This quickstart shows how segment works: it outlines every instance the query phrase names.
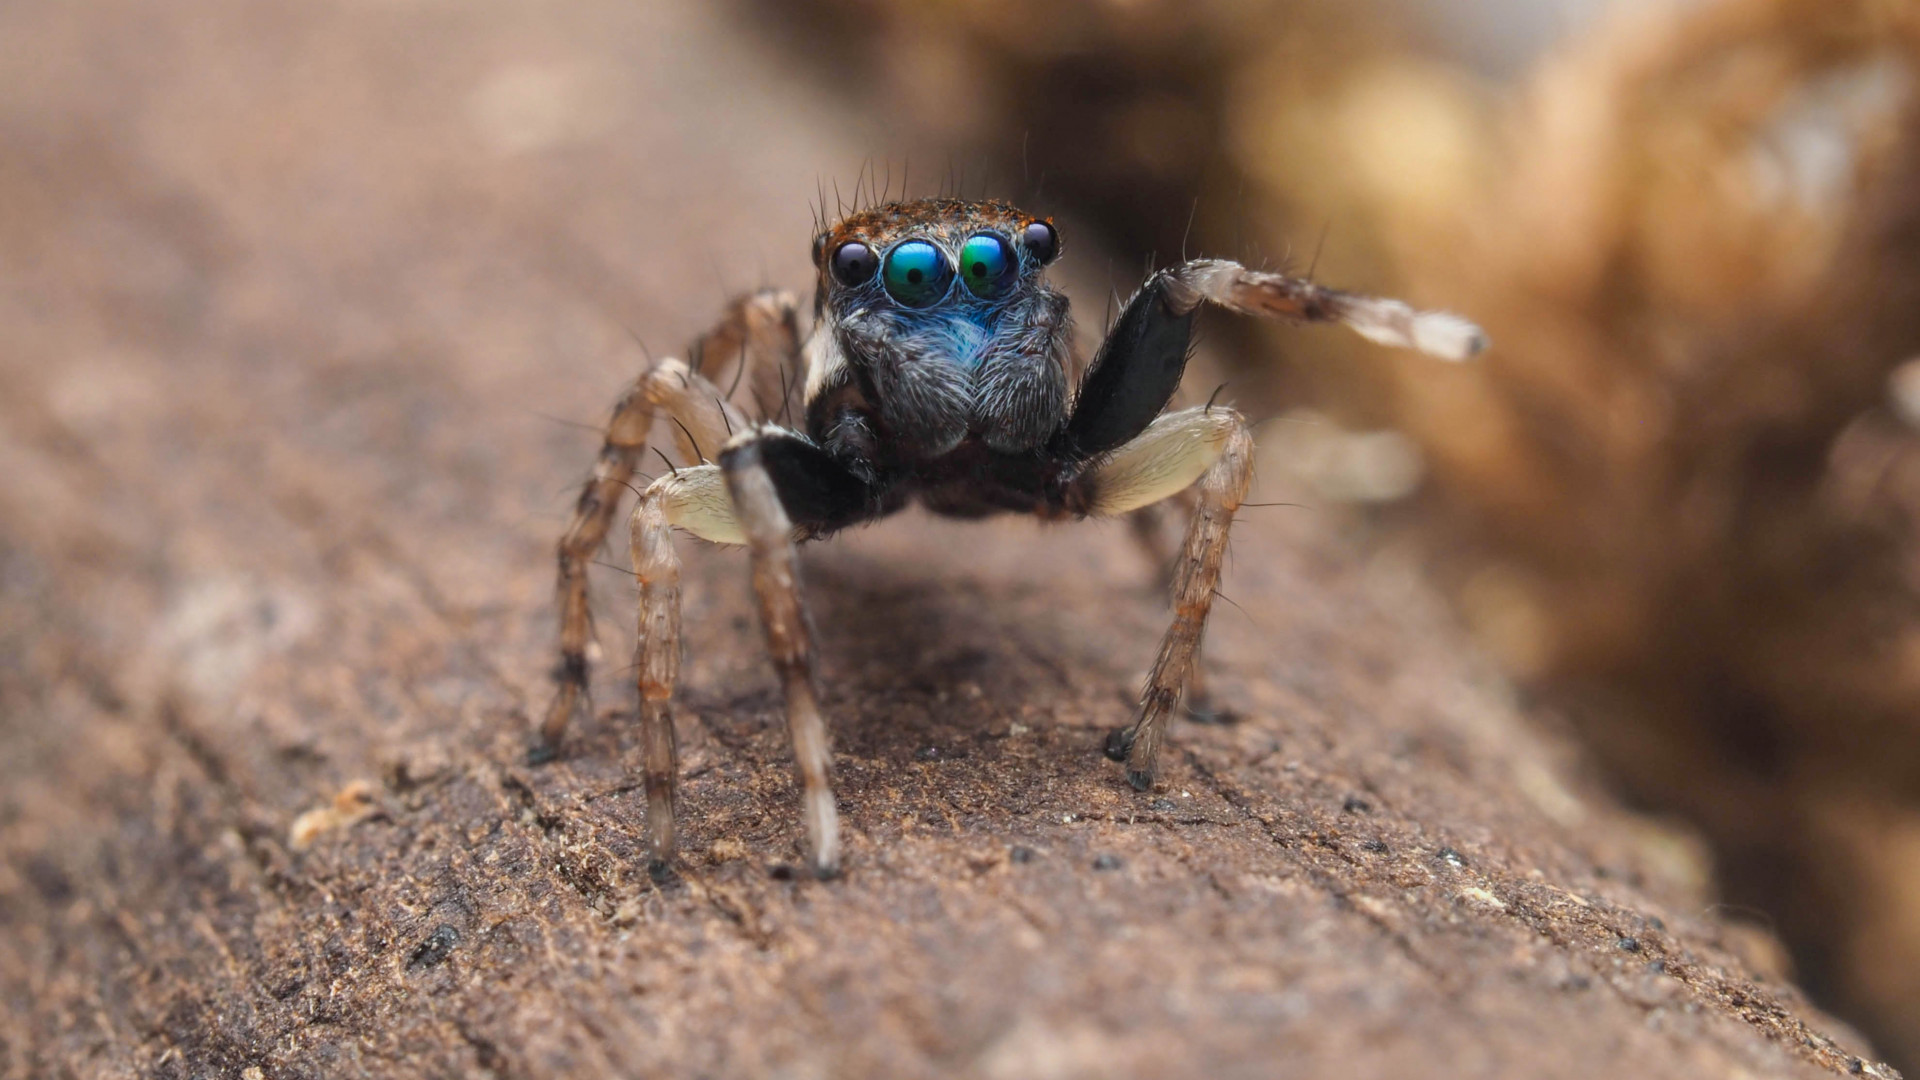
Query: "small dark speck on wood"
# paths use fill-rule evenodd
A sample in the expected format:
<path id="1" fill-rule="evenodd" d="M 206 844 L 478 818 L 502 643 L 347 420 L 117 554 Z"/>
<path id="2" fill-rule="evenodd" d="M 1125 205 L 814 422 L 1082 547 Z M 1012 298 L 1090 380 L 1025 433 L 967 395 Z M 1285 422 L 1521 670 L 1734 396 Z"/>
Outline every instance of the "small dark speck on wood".
<path id="1" fill-rule="evenodd" d="M 434 929 L 411 953 L 408 963 L 409 968 L 434 967 L 445 961 L 459 940 L 459 933 L 452 925 L 442 924 Z"/>

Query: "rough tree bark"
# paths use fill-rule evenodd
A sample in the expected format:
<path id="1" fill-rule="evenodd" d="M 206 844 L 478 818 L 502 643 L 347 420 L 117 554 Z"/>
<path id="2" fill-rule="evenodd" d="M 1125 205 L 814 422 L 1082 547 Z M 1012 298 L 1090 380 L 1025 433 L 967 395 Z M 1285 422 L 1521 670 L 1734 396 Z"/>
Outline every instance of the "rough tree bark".
<path id="1" fill-rule="evenodd" d="M 807 552 L 846 827 L 848 875 L 824 884 L 789 875 L 800 837 L 786 737 L 737 555 L 689 551 L 682 738 L 686 869 L 664 888 L 645 874 L 638 753 L 620 673 L 631 588 L 611 569 L 599 583 L 603 706 L 556 765 L 523 763 L 552 652 L 551 542 L 592 438 L 533 414 L 598 415 L 619 382 L 597 358 L 637 369 L 624 326 L 689 336 L 725 294 L 697 268 L 716 252 L 780 252 L 779 273 L 797 275 L 813 173 L 864 139 L 698 8 L 578 5 L 562 13 L 480 5 L 261 10 L 224 0 L 184 0 L 161 17 L 130 1 L 86 8 L 29 2 L 0 10 L 0 253 L 0 746 L 0 1064 L 10 1076 L 1727 1076 L 1886 1072 L 1766 964 L 1765 937 L 1718 917 L 1696 851 L 1586 786 L 1576 754 L 1525 722 L 1421 586 L 1389 553 L 1362 559 L 1333 515 L 1248 510 L 1209 647 L 1213 690 L 1241 721 L 1176 730 L 1163 793 L 1134 794 L 1101 754 L 1167 618 L 1123 529 L 896 520 Z"/>

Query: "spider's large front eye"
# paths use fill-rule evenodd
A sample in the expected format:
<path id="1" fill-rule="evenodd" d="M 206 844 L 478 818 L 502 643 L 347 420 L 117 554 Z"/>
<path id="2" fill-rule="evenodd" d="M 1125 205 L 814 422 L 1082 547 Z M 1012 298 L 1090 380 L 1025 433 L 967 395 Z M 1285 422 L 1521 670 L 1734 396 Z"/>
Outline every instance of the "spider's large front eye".
<path id="1" fill-rule="evenodd" d="M 907 307 L 926 307 L 940 300 L 948 292 L 952 271 L 942 251 L 927 241 L 912 240 L 899 244 L 890 251 L 885 260 L 884 281 L 887 292 L 898 302 Z"/>
<path id="2" fill-rule="evenodd" d="M 1018 262 L 1011 245 L 1002 237 L 992 234 L 979 234 L 965 241 L 960 253 L 960 270 L 962 279 L 969 291 L 979 297 L 991 299 L 1004 293 L 1017 276 Z"/>
<path id="3" fill-rule="evenodd" d="M 870 247 L 858 241 L 850 241 L 837 248 L 832 257 L 832 274 L 839 283 L 846 286 L 855 286 L 870 280 L 878 268 L 879 259 Z"/>

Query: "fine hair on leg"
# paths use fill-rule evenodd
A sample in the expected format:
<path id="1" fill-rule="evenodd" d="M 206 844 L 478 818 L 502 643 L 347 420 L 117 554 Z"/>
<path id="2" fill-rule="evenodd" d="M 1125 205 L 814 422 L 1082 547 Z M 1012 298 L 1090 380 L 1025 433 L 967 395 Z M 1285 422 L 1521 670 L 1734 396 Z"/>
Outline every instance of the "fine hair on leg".
<path id="1" fill-rule="evenodd" d="M 688 467 L 654 481 L 642 495 L 630 516 L 630 550 L 638 594 L 635 664 L 650 851 L 650 870 L 657 878 L 665 873 L 675 857 L 677 757 L 672 711 L 681 655 L 680 565 L 671 533 L 676 526 L 702 539 L 727 545 L 743 542 L 719 465 Z"/>
<path id="2" fill-rule="evenodd" d="M 764 289 L 738 297 L 728 305 L 720 320 L 692 346 L 689 357 L 692 368 L 724 391 L 724 399 L 731 403 L 744 399 L 754 403 L 757 419 L 773 421 L 788 407 L 784 396 L 801 384 L 804 376 L 799 364 L 801 346 L 797 318 L 797 300 L 793 294 L 782 290 Z M 711 454 L 717 454 L 721 443 L 704 447 Z"/>
<path id="3" fill-rule="evenodd" d="M 1470 321 L 1447 312 L 1418 310 L 1397 299 L 1375 297 L 1323 287 L 1309 280 L 1280 273 L 1252 270 L 1229 260 L 1208 259 L 1187 262 L 1161 272 L 1168 284 L 1167 299 L 1174 313 L 1184 314 L 1204 301 L 1242 315 L 1340 323 L 1369 340 L 1389 346 L 1414 349 L 1443 360 L 1463 361 L 1483 351 L 1488 342 L 1485 333 Z"/>
<path id="4" fill-rule="evenodd" d="M 759 433 L 738 439 L 722 455 L 722 464 L 737 517 L 750 552 L 753 585 L 770 654 L 782 684 L 791 739 L 799 775 L 809 862 L 816 875 L 827 878 L 839 872 L 839 824 L 830 782 L 830 750 L 827 729 L 819 707 L 809 622 L 803 606 L 792 525 L 764 459 Z"/>
<path id="5" fill-rule="evenodd" d="M 657 485 L 649 489 L 636 504 L 631 517 L 631 559 L 638 590 L 637 642 L 635 659 L 651 866 L 657 877 L 671 864 L 675 854 L 675 795 L 677 756 L 671 704 L 678 674 L 681 644 L 679 580 L 680 564 L 673 545 L 665 493 Z"/>
<path id="6" fill-rule="evenodd" d="M 663 412 L 674 421 L 675 436 L 689 460 L 697 460 L 692 442 L 709 453 L 724 444 L 729 429 L 746 423 L 736 410 L 722 403 L 717 390 L 677 359 L 665 359 L 639 378 L 615 406 L 593 474 L 581 491 L 570 524 L 558 545 L 557 603 L 560 621 L 560 661 L 556 671 L 558 686 L 540 727 L 540 749 L 549 754 L 555 752 L 573 713 L 588 707 L 589 669 L 588 648 L 592 633 L 588 594 L 588 566 L 604 541 L 614 515 L 645 450 L 656 413 Z"/>
<path id="7" fill-rule="evenodd" d="M 1172 716 L 1191 684 L 1196 660 L 1224 562 L 1231 522 L 1251 483 L 1253 444 L 1246 422 L 1234 411 L 1218 407 L 1167 414 L 1138 439 L 1117 451 L 1109 462 L 1087 478 L 1096 509 L 1132 510 L 1131 502 L 1164 494 L 1163 489 L 1207 461 L 1197 485 L 1197 498 L 1174 574 L 1173 602 L 1174 614 L 1141 694 L 1138 714 L 1130 727 L 1114 733 L 1107 745 L 1108 755 L 1126 762 L 1128 781 L 1138 790 L 1148 790 L 1156 779 L 1159 752 Z"/>

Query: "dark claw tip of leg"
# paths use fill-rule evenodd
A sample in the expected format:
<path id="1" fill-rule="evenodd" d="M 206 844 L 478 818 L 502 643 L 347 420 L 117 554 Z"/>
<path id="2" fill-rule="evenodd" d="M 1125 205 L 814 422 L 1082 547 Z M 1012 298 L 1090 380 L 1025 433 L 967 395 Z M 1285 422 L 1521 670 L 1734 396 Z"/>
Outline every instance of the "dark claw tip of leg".
<path id="1" fill-rule="evenodd" d="M 647 872 L 653 883 L 658 886 L 664 886 L 673 882 L 677 877 L 672 862 L 665 859 L 653 858 L 648 861 Z"/>
<path id="2" fill-rule="evenodd" d="M 1121 728 L 1111 732 L 1105 742 L 1104 747 L 1104 753 L 1110 759 L 1116 761 L 1125 761 L 1129 754 L 1133 741 L 1128 728 Z"/>
<path id="3" fill-rule="evenodd" d="M 544 739 L 538 739 L 528 748 L 525 759 L 528 766 L 541 766 L 552 762 L 558 759 L 560 755 L 559 746 Z"/>
<path id="4" fill-rule="evenodd" d="M 1129 783 L 1136 791 L 1145 792 L 1149 791 L 1154 787 L 1155 779 L 1152 773 L 1129 769 L 1126 773 L 1126 777 Z"/>
<path id="5" fill-rule="evenodd" d="M 814 875 L 816 879 L 823 881 L 829 881 L 839 878 L 842 872 L 841 868 L 837 863 L 832 865 L 814 867 Z"/>

